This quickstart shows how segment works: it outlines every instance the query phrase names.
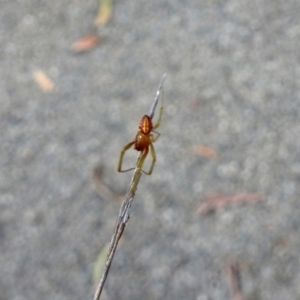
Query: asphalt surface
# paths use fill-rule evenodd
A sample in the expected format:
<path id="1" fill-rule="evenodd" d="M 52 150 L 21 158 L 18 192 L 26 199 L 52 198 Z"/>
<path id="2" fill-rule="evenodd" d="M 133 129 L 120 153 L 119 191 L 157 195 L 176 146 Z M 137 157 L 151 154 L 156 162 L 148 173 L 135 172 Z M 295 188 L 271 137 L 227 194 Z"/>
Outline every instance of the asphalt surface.
<path id="1" fill-rule="evenodd" d="M 105 289 L 104 299 L 173 299 L 219 300 L 231 298 L 226 271 L 231 262 L 239 262 L 242 292 L 246 300 L 300 300 L 300 205 L 299 201 L 300 159 L 300 91 L 300 1 L 217 0 L 115 1 L 112 21 L 102 28 L 96 30 L 93 25 L 98 7 L 98 1 L 75 1 L 2 0 L 0 14 L 0 106 L 1 140 L 0 163 L 0 300 L 31 300 L 40 299 L 63 300 L 92 299 L 94 292 L 93 272 L 98 254 L 110 240 L 120 203 L 98 193 L 93 178 L 93 169 L 102 167 L 101 180 L 114 194 L 123 195 L 130 181 L 131 173 L 120 174 L 116 171 L 120 151 L 136 134 L 139 120 L 150 108 L 161 77 L 166 72 L 164 116 L 159 130 L 161 137 L 155 144 L 157 162 L 152 176 L 142 176 L 132 208 L 131 218 L 115 258 Z M 239 195 L 243 193 L 263 195 L 263 200 L 254 204 L 241 203 L 207 215 L 200 215 L 197 211 L 205 196 L 213 194 Z M 90 52 L 75 55 L 70 49 L 72 44 L 81 37 L 95 32 L 104 37 L 103 43 Z M 43 92 L 32 76 L 37 69 L 43 71 L 56 84 L 52 93 Z M 130 150 L 124 163 L 128 166 L 134 164 L 137 153 Z M 198 154 L 191 149 L 203 149 Z"/>

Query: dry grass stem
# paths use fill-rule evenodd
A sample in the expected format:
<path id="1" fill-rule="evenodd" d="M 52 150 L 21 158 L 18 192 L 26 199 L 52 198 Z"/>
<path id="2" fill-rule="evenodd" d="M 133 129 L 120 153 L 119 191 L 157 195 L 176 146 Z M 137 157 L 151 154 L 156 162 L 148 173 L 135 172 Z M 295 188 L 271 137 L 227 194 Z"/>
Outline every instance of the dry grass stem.
<path id="1" fill-rule="evenodd" d="M 122 235 L 128 221 L 130 217 L 130 210 L 137 188 L 140 178 L 142 174 L 142 170 L 139 168 L 135 168 L 132 179 L 127 192 L 119 213 L 110 245 L 108 254 L 104 269 L 93 300 L 99 300 L 109 271 L 111 266 L 112 261 L 120 239 Z M 138 166 L 141 156 L 140 154 L 136 165 Z"/>
<path id="2" fill-rule="evenodd" d="M 152 144 L 156 141 L 160 134 L 156 132 L 159 135 L 155 138 L 151 135 L 152 129 L 159 127 L 163 110 L 163 103 L 161 106 L 157 123 L 152 128 L 152 121 L 159 98 L 160 94 L 162 95 L 162 104 L 163 102 L 163 82 L 166 76 L 165 73 L 161 81 L 152 105 L 149 116 L 145 115 L 140 123 L 138 133 L 134 141 L 126 145 L 121 152 L 118 168 L 118 172 L 126 172 L 134 169 L 133 176 L 125 197 L 122 203 L 113 234 L 103 272 L 95 293 L 94 300 L 99 300 L 106 280 L 110 269 L 113 258 L 119 242 L 130 216 L 130 210 L 142 173 L 149 175 L 151 175 L 156 159 L 154 148 Z M 132 145 L 136 145 L 134 149 L 140 152 L 135 168 L 131 168 L 126 170 L 122 170 L 122 161 L 124 154 Z M 149 151 L 149 147 L 151 148 L 152 164 L 148 173 L 142 170 L 144 162 Z M 107 194 L 108 192 L 106 188 L 101 182 L 100 187 L 101 193 Z M 96 174 L 99 180 L 101 177 L 101 168 L 94 172 L 94 178 Z M 146 124 L 142 123 L 141 122 L 146 118 Z M 98 189 L 99 187 L 99 181 L 98 183 Z M 150 126 L 148 126 L 150 121 Z"/>

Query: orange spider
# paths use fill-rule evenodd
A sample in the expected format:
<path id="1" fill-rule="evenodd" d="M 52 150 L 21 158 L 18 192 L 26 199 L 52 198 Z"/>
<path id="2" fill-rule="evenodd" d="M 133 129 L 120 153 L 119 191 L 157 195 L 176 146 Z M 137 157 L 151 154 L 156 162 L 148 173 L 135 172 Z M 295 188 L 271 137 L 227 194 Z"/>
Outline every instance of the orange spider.
<path id="1" fill-rule="evenodd" d="M 160 134 L 154 130 L 160 126 L 163 109 L 163 82 L 165 78 L 166 74 L 165 74 L 162 79 L 157 92 L 149 115 L 144 115 L 141 119 L 139 123 L 139 130 L 136 135 L 134 140 L 126 145 L 121 152 L 118 167 L 118 172 L 126 172 L 135 169 L 135 168 L 142 169 L 145 160 L 148 154 L 150 148 L 152 159 L 152 163 L 148 172 L 142 171 L 144 174 L 151 175 L 156 161 L 156 155 L 153 143 L 159 138 Z M 142 152 L 141 157 L 136 167 L 124 170 L 122 170 L 122 165 L 123 159 L 125 152 L 133 146 L 135 150 Z M 154 115 L 155 109 L 159 99 L 161 93 L 162 97 L 161 105 L 158 120 L 154 126 L 152 123 L 152 119 Z M 155 137 L 152 133 L 158 134 Z"/>

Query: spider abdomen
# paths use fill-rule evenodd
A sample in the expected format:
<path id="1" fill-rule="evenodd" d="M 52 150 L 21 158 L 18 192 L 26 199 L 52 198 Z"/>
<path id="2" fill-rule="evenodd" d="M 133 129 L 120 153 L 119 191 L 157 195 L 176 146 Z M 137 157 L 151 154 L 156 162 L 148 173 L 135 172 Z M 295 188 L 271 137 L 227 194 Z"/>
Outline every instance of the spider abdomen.
<path id="1" fill-rule="evenodd" d="M 149 135 L 146 135 L 141 132 L 139 132 L 136 137 L 135 143 L 134 146 L 135 150 L 139 151 L 143 151 L 145 148 L 149 147 L 150 142 Z"/>
<path id="2" fill-rule="evenodd" d="M 153 127 L 151 118 L 147 115 L 144 115 L 140 121 L 139 126 L 140 131 L 144 134 L 148 135 L 152 130 Z"/>

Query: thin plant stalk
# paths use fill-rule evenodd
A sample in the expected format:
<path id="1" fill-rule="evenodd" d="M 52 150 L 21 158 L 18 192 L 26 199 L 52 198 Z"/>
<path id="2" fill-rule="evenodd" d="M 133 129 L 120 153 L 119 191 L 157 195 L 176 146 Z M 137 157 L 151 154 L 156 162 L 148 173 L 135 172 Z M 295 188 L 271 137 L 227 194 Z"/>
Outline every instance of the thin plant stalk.
<path id="1" fill-rule="evenodd" d="M 135 168 L 132 179 L 124 200 L 121 207 L 115 227 L 114 231 L 110 245 L 106 263 L 99 283 L 95 293 L 94 300 L 99 300 L 106 280 L 111 266 L 112 261 L 120 239 L 122 235 L 128 221 L 130 217 L 130 210 L 132 202 L 133 201 L 142 172 L 141 168 Z M 141 155 L 140 155 L 137 162 L 136 166 L 138 166 Z"/>
<path id="2" fill-rule="evenodd" d="M 130 210 L 137 188 L 140 179 L 143 171 L 142 170 L 143 164 L 146 157 L 144 153 L 145 152 L 141 152 L 138 158 L 134 171 L 133 176 L 124 200 L 121 207 L 116 223 L 113 235 L 111 241 L 107 258 L 103 272 L 99 283 L 97 287 L 96 292 L 94 296 L 94 300 L 99 300 L 106 280 L 111 266 L 112 261 L 118 245 L 120 239 L 122 235 L 128 221 L 130 217 Z M 163 82 L 167 74 L 165 74 L 162 79 L 152 105 L 149 115 L 151 119 L 153 118 L 160 94 L 163 93 Z M 161 105 L 159 119 L 156 127 L 159 126 L 163 109 Z M 152 174 L 150 171 L 148 175 Z M 148 148 L 146 154 L 146 156 L 148 152 Z"/>

